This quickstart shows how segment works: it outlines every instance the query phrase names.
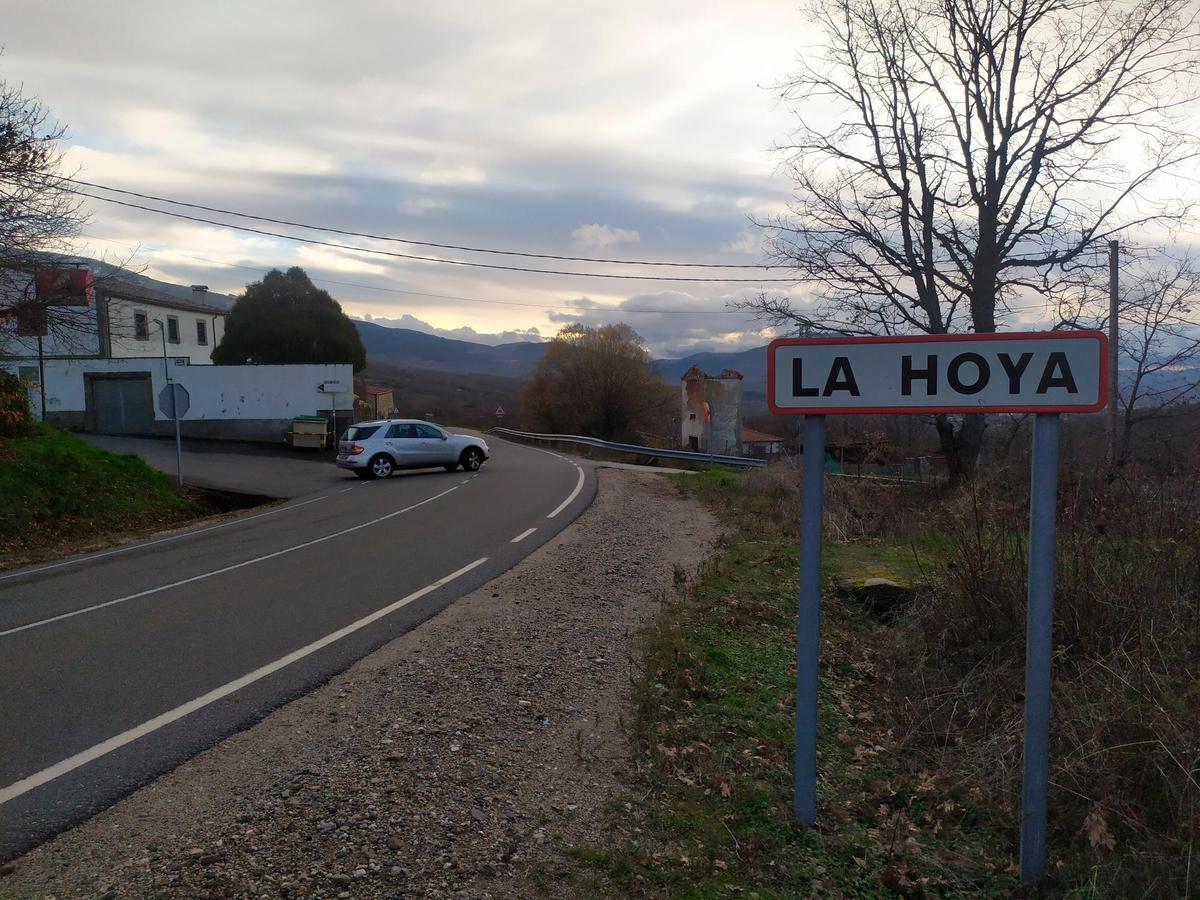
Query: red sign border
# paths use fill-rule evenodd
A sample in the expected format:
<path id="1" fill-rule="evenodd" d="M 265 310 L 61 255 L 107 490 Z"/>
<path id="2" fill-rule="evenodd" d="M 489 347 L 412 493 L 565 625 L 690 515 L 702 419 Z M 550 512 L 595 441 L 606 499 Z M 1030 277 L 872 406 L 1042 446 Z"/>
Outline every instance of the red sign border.
<path id="1" fill-rule="evenodd" d="M 1109 374 L 1107 364 L 1108 340 L 1106 333 L 1096 330 L 1074 330 L 1057 332 L 1001 332 L 978 334 L 893 335 L 883 336 L 795 338 L 779 338 L 768 344 L 767 377 L 767 401 L 772 413 L 780 415 L 898 414 L 983 413 L 1093 413 L 1103 410 L 1107 405 Z M 775 352 L 778 347 L 825 345 L 851 345 L 909 343 L 923 344 L 953 341 L 980 342 L 1002 340 L 1040 340 L 1045 339 L 1097 339 L 1100 353 L 1098 399 L 1095 403 L 1049 406 L 1001 405 L 978 405 L 903 407 L 778 407 L 775 402 Z"/>

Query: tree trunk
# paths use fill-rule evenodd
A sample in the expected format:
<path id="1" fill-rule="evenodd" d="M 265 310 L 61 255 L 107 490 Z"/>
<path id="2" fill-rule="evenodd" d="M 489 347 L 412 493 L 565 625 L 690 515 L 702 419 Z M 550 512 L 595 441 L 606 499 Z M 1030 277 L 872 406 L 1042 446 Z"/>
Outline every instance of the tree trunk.
<path id="1" fill-rule="evenodd" d="M 986 417 L 982 414 L 967 414 L 963 416 L 961 424 L 956 428 L 952 419 L 943 413 L 936 417 L 935 422 L 942 450 L 946 460 L 951 481 L 956 483 L 974 477 L 983 439 L 983 434 L 986 427 Z"/>

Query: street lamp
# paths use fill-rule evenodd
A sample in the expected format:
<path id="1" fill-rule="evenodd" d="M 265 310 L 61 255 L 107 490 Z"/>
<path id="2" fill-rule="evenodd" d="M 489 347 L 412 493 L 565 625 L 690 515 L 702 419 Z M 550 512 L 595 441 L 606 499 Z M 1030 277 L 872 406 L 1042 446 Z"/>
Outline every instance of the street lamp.
<path id="1" fill-rule="evenodd" d="M 167 336 L 164 324 L 159 318 L 152 319 L 159 327 L 163 350 L 164 377 L 171 397 L 171 410 L 174 423 L 177 464 L 177 477 L 178 485 L 182 488 L 183 484 L 180 428 L 178 414 L 178 396 L 169 370 L 167 352 Z"/>

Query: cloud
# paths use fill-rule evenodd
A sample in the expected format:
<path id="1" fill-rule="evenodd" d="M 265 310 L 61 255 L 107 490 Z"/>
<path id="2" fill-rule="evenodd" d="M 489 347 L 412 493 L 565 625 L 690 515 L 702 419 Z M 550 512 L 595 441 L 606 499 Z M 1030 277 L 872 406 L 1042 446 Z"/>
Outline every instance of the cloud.
<path id="1" fill-rule="evenodd" d="M 750 296 L 750 292 L 734 292 L 710 296 L 703 296 L 683 291 L 667 290 L 632 296 L 616 304 L 603 304 L 585 295 L 565 302 L 566 311 L 550 314 L 551 321 L 561 325 L 577 322 L 595 326 L 620 322 L 628 323 L 642 336 L 653 355 L 659 357 L 678 357 L 701 351 L 739 351 L 763 345 L 777 335 L 751 312 L 734 309 L 733 304 Z"/>
<path id="2" fill-rule="evenodd" d="M 603 249 L 620 244 L 636 243 L 640 241 L 640 234 L 635 230 L 600 224 L 586 224 L 577 226 L 571 233 L 576 245 L 591 249 Z"/>

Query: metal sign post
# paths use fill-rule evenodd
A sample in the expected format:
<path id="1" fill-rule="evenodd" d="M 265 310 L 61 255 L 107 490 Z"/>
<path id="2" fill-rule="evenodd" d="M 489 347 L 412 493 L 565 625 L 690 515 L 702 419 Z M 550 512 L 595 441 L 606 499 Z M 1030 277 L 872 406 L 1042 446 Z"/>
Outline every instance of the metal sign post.
<path id="1" fill-rule="evenodd" d="M 1020 871 L 1025 882 L 1039 881 L 1045 869 L 1055 546 L 1055 528 L 1059 414 L 1103 410 L 1107 394 L 1106 337 L 1102 332 L 1058 332 L 793 339 L 776 340 L 768 347 L 768 402 L 774 414 L 804 415 L 800 570 L 797 625 L 796 721 L 793 803 L 796 819 L 811 827 L 816 821 L 816 737 L 818 705 L 823 479 L 827 414 L 1032 412 L 1036 414 L 1032 464 L 1026 660 L 1026 693 Z"/>
<path id="2" fill-rule="evenodd" d="M 168 378 L 167 384 L 159 394 L 159 405 L 164 414 L 170 416 L 174 421 L 177 464 L 177 478 L 179 486 L 183 487 L 181 444 L 180 426 L 179 422 L 180 416 L 185 415 L 190 408 L 190 396 L 184 386 Z"/>
<path id="3" fill-rule="evenodd" d="M 1044 870 L 1046 851 L 1048 765 L 1054 584 L 1056 569 L 1056 500 L 1059 424 L 1058 414 L 1047 413 L 1035 417 L 1030 497 L 1030 525 L 1028 565 L 1023 796 L 1020 845 L 1020 867 L 1022 880 L 1028 882 L 1039 880 Z"/>
<path id="4" fill-rule="evenodd" d="M 818 678 L 823 502 L 824 457 L 826 438 L 826 424 L 824 415 L 807 415 L 803 421 L 803 464 L 800 574 L 798 602 L 797 636 L 795 767 L 793 809 L 797 819 L 810 827 L 816 823 L 816 724 L 818 713 Z"/>

